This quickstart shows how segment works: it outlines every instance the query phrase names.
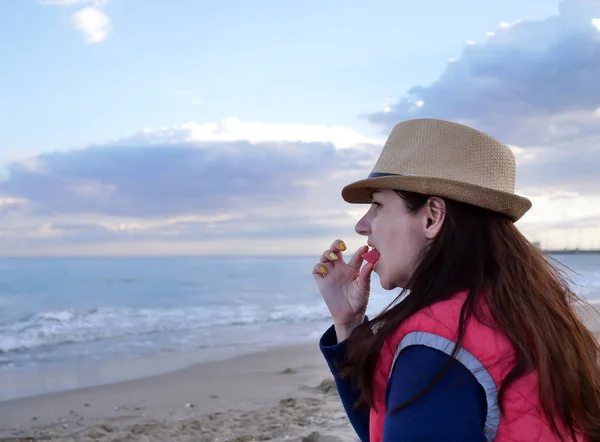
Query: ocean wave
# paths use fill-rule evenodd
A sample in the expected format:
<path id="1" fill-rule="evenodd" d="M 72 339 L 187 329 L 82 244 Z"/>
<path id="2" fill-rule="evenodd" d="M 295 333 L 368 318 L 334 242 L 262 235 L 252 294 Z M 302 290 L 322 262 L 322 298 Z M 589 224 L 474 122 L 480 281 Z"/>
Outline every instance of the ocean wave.
<path id="1" fill-rule="evenodd" d="M 297 305 L 278 305 L 267 309 L 250 305 L 234 305 L 214 307 L 150 308 L 100 308 L 83 311 L 71 310 L 61 310 L 37 313 L 11 323 L 0 325 L 0 354 L 72 343 L 89 342 L 165 332 L 191 330 L 219 326 L 232 326 L 278 322 L 308 322 L 328 319 L 329 314 L 324 304 L 317 305 L 295 304 Z"/>
<path id="2" fill-rule="evenodd" d="M 0 323 L 0 366 L 11 358 L 9 354 L 46 349 L 67 344 L 84 344 L 90 342 L 107 341 L 139 336 L 146 336 L 143 341 L 148 342 L 154 339 L 153 334 L 181 332 L 184 340 L 189 330 L 191 336 L 197 331 L 214 327 L 240 326 L 257 324 L 280 323 L 305 323 L 330 320 L 330 314 L 322 299 L 316 298 L 293 304 L 282 304 L 283 299 L 274 300 L 273 305 L 254 305 L 250 299 L 244 299 L 241 304 L 237 298 L 230 301 L 228 305 L 212 306 L 198 306 L 163 308 L 131 308 L 109 307 L 89 309 L 62 309 L 35 313 L 17 320 L 12 320 L 7 315 Z M 579 286 L 576 291 L 595 304 L 600 304 L 600 272 L 590 272 L 578 280 Z M 374 289 L 369 306 L 368 314 L 372 318 L 396 296 L 392 293 Z"/>

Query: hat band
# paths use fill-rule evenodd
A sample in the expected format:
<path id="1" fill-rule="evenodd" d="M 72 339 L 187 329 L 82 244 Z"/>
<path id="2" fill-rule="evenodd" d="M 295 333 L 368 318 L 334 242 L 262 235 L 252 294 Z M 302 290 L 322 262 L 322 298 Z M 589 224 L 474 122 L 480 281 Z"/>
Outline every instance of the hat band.
<path id="1" fill-rule="evenodd" d="M 389 173 L 377 172 L 373 172 L 368 175 L 368 178 L 373 178 L 389 176 L 407 176 L 409 175 L 403 174 Z"/>

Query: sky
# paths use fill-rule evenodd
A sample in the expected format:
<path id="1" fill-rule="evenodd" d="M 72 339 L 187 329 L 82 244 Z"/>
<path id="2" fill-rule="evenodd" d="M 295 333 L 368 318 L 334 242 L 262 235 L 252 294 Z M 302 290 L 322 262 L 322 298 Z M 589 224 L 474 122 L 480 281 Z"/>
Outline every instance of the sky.
<path id="1" fill-rule="evenodd" d="M 400 2 L 393 0 L 270 1 L 128 0 L 3 0 L 0 9 L 0 256 L 198 255 L 281 255 L 318 254 L 339 237 L 353 249 L 363 244 L 353 227 L 368 206 L 346 204 L 340 196 L 342 186 L 369 173 L 393 124 L 409 119 L 425 117 L 443 118 L 477 127 L 511 146 L 517 161 L 517 193 L 531 198 L 534 207 L 516 224 L 529 239 L 542 241 L 544 247 L 600 247 L 600 19 L 600 0 L 475 0 Z"/>

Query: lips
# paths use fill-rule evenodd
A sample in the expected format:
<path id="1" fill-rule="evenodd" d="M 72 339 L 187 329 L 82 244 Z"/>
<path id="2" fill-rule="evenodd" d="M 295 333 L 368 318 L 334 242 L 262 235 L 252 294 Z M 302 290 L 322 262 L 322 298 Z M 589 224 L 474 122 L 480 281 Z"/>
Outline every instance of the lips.
<path id="1" fill-rule="evenodd" d="M 380 256 L 379 252 L 375 249 L 374 248 L 369 251 L 364 253 L 361 255 L 363 259 L 372 264 L 375 264 L 378 260 Z"/>

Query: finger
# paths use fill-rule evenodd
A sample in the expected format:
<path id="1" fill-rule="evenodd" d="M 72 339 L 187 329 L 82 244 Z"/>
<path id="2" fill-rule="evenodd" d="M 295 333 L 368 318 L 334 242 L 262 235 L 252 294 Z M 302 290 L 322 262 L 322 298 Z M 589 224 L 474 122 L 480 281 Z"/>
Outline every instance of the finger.
<path id="1" fill-rule="evenodd" d="M 375 265 L 371 263 L 367 263 L 360 271 L 358 279 L 358 285 L 361 290 L 366 293 L 370 293 L 371 276 L 374 266 Z"/>
<path id="2" fill-rule="evenodd" d="M 368 252 L 368 246 L 366 245 L 358 249 L 354 254 L 348 264 L 348 266 L 352 268 L 355 271 L 359 271 L 361 266 L 363 262 L 362 254 L 364 254 L 367 250 Z"/>
<path id="3" fill-rule="evenodd" d="M 347 247 L 344 242 L 340 239 L 336 239 L 331 245 L 330 247 L 331 251 L 338 251 L 342 252 L 346 250 L 348 248 Z"/>
<path id="4" fill-rule="evenodd" d="M 320 258 L 320 262 L 322 263 L 326 263 L 334 261 L 340 258 L 341 252 L 334 250 L 330 249 L 325 251 L 324 251 Z"/>
<path id="5" fill-rule="evenodd" d="M 347 249 L 347 247 L 343 241 L 338 239 L 332 243 L 330 248 L 324 252 L 321 256 L 321 262 L 334 261 L 340 259 L 344 255 L 341 253 Z"/>
<path id="6" fill-rule="evenodd" d="M 331 263 L 318 263 L 320 264 L 316 264 L 313 268 L 313 275 L 325 276 L 330 270 L 331 268 Z"/>

